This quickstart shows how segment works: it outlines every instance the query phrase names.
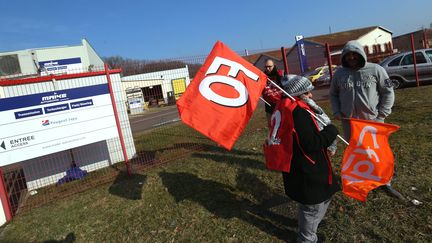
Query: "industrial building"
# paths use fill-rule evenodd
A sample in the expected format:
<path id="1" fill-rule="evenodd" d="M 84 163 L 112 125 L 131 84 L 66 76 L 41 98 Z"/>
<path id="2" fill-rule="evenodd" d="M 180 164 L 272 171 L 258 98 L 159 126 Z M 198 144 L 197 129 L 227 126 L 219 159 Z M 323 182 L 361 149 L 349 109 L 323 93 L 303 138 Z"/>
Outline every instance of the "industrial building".
<path id="1" fill-rule="evenodd" d="M 9 175 L 2 182 L 9 195 L 1 194 L 3 209 L 9 203 L 13 211 L 18 208 L 23 199 L 47 186 L 68 182 L 67 176 L 78 167 L 87 173 L 104 168 L 136 156 L 136 152 L 126 108 L 121 81 L 121 69 L 112 70 L 104 69 L 104 63 L 87 41 L 83 39 L 81 45 L 31 49 L 0 53 L 0 144 L 0 167 L 2 172 Z M 9 202 L 2 199 L 8 198 Z"/>
<path id="2" fill-rule="evenodd" d="M 126 100 L 131 114 L 143 112 L 144 108 L 152 104 L 174 104 L 176 99 L 178 99 L 185 91 L 190 82 L 188 67 L 186 64 L 186 67 L 155 72 L 126 76 L 122 77 L 123 97 Z"/>
<path id="3" fill-rule="evenodd" d="M 0 79 L 4 79 L 28 77 L 42 76 L 52 74 L 64 74 L 77 73 L 85 71 L 91 71 L 97 69 L 102 69 L 104 64 L 103 60 L 98 56 L 96 52 L 86 39 L 82 39 L 81 45 L 71 46 L 64 46 L 41 48 L 37 48 L 0 53 Z"/>

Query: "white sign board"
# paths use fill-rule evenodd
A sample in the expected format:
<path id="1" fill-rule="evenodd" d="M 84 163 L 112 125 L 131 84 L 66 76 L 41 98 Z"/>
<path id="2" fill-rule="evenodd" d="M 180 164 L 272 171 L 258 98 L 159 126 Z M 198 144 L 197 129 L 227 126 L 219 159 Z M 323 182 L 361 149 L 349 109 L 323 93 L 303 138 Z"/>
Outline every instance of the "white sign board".
<path id="1" fill-rule="evenodd" d="M 77 57 L 73 58 L 54 60 L 40 62 L 38 63 L 41 70 L 41 75 L 44 76 L 52 74 L 56 74 L 73 73 L 82 72 L 83 67 L 82 65 L 81 58 Z"/>
<path id="2" fill-rule="evenodd" d="M 110 96 L 108 84 L 97 85 L 37 94 L 0 99 L 0 166 L 6 165 L 53 153 L 80 146 L 116 137 L 118 134 Z"/>
<path id="3" fill-rule="evenodd" d="M 141 99 L 142 98 L 128 98 L 129 108 L 131 109 L 142 108 Z"/>

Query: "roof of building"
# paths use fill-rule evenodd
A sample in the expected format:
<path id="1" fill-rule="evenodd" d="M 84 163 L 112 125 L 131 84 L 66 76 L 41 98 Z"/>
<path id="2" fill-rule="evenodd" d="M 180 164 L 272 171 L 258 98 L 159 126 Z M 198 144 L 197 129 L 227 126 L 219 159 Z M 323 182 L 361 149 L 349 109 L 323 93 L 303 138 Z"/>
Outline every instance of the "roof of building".
<path id="1" fill-rule="evenodd" d="M 314 42 L 319 43 L 328 43 L 328 44 L 333 46 L 344 45 L 347 41 L 358 39 L 368 33 L 377 28 L 380 28 L 387 32 L 392 33 L 392 32 L 380 26 L 369 26 L 371 27 L 367 27 L 358 29 L 354 29 L 346 31 L 338 32 L 329 34 L 310 37 L 305 38 L 305 40 Z"/>
<path id="2" fill-rule="evenodd" d="M 403 34 L 402 34 L 398 36 L 393 37 L 393 39 L 395 39 L 403 37 L 410 36 L 412 34 L 424 33 L 424 32 L 429 35 L 432 34 L 432 28 L 425 28 L 423 29 L 422 29 L 411 32 Z M 429 38 L 431 37 L 429 36 L 428 36 Z"/>
<path id="3" fill-rule="evenodd" d="M 280 49 L 276 50 L 274 50 L 257 53 L 245 56 L 243 56 L 243 58 L 253 64 L 254 64 L 259 60 L 261 56 L 264 56 L 271 59 L 278 60 L 282 60 L 282 53 Z M 286 51 L 288 51 L 288 48 L 286 48 Z"/>

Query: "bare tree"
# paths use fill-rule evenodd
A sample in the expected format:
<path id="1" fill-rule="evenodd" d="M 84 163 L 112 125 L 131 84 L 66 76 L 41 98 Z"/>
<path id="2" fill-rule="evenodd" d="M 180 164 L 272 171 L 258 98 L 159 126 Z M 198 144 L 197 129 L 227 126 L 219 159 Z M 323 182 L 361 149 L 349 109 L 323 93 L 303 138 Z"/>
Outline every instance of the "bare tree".
<path id="1" fill-rule="evenodd" d="M 186 67 L 184 66 L 188 65 L 190 77 L 194 77 L 198 70 L 201 66 L 201 64 L 189 63 L 179 60 L 165 60 L 153 61 L 143 60 L 125 59 L 119 56 L 114 56 L 112 57 L 104 57 L 103 60 L 108 64 L 110 68 L 117 68 L 122 69 L 122 73 L 126 76 L 130 75 L 160 71 Z"/>

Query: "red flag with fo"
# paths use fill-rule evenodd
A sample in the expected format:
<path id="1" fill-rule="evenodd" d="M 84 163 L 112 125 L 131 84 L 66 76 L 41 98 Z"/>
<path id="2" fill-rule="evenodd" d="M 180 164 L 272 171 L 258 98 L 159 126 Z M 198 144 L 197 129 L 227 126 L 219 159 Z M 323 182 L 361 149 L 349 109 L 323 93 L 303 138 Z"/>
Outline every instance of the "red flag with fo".
<path id="1" fill-rule="evenodd" d="M 178 111 L 183 122 L 227 149 L 230 150 L 246 126 L 256 107 L 268 77 L 260 70 L 231 50 L 219 40 L 215 45 L 201 68 L 191 82 L 185 92 L 177 102 Z"/>
<path id="2" fill-rule="evenodd" d="M 344 194 L 357 200 L 365 202 L 369 191 L 375 188 L 387 184 L 393 175 L 394 167 L 394 159 L 392 151 L 388 142 L 388 136 L 399 129 L 399 126 L 395 125 L 357 119 L 350 118 L 351 130 L 351 138 L 348 146 L 343 155 L 342 170 L 342 190 Z"/>

